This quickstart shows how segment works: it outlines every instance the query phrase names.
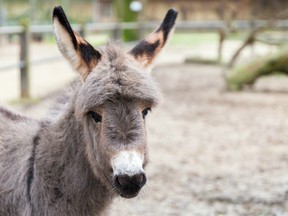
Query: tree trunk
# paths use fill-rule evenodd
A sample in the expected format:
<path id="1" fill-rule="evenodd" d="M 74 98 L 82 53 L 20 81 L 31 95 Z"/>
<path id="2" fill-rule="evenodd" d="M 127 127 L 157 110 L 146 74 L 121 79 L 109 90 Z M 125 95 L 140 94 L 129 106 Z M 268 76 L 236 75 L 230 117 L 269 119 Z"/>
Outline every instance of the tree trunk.
<path id="1" fill-rule="evenodd" d="M 285 49 L 275 54 L 263 57 L 253 60 L 247 64 L 235 67 L 226 72 L 226 81 L 228 90 L 236 91 L 242 89 L 244 85 L 251 85 L 261 76 L 271 74 L 275 72 L 279 72 L 288 73 L 288 49 Z"/>

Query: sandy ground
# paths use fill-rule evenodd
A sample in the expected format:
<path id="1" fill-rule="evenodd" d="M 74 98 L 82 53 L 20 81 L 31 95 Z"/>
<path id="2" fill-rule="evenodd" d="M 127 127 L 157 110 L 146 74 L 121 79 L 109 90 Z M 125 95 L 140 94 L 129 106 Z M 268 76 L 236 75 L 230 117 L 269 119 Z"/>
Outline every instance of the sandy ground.
<path id="1" fill-rule="evenodd" d="M 216 66 L 186 65 L 181 64 L 157 67 L 154 74 L 163 92 L 163 102 L 161 106 L 150 114 L 147 120 L 150 155 L 150 163 L 147 168 L 148 182 L 139 196 L 130 200 L 119 198 L 115 200 L 110 212 L 110 216 L 136 216 L 181 215 L 202 216 L 225 215 L 229 216 L 248 215 L 255 216 L 270 215 L 281 216 L 288 215 L 288 116 L 288 78 L 283 77 L 265 78 L 260 80 L 256 85 L 255 89 L 237 93 L 228 93 L 224 91 L 225 85 L 222 76 L 222 69 Z M 51 105 L 52 98 L 48 98 L 38 105 L 24 110 L 30 115 L 43 112 L 43 108 Z"/>

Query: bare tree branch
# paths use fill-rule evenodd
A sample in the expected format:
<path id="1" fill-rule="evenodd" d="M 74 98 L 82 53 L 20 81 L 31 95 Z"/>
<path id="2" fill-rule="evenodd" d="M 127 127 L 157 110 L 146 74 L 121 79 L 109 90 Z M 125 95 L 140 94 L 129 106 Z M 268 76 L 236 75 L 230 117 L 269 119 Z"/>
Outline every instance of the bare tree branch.
<path id="1" fill-rule="evenodd" d="M 250 33 L 244 41 L 243 43 L 234 54 L 228 64 L 228 68 L 231 68 L 235 63 L 237 59 L 246 46 L 253 44 L 256 39 L 256 35 L 262 31 L 263 31 L 273 26 L 277 20 L 286 17 L 288 14 L 288 9 L 284 10 L 278 14 L 273 18 L 267 22 L 264 26 L 260 26 L 251 31 Z"/>

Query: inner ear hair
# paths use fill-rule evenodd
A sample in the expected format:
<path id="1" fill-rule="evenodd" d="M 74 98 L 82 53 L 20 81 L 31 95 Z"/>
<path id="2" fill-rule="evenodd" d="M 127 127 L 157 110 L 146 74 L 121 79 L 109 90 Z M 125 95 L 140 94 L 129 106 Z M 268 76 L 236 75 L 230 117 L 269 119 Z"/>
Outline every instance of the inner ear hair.
<path id="1" fill-rule="evenodd" d="M 62 26 L 63 27 L 65 28 L 70 37 L 75 49 L 77 49 L 77 42 L 76 38 L 74 34 L 74 32 L 68 20 L 62 7 L 60 6 L 56 6 L 53 11 L 53 21 L 56 18 Z"/>
<path id="2" fill-rule="evenodd" d="M 77 33 L 73 31 L 64 11 L 61 6 L 59 6 L 54 8 L 53 15 L 53 22 L 56 27 L 56 33 L 55 33 L 59 49 L 65 57 L 69 60 L 76 71 L 81 75 L 84 82 L 89 74 L 97 64 L 100 61 L 101 55 L 98 51 Z M 55 19 L 58 21 L 55 23 Z"/>

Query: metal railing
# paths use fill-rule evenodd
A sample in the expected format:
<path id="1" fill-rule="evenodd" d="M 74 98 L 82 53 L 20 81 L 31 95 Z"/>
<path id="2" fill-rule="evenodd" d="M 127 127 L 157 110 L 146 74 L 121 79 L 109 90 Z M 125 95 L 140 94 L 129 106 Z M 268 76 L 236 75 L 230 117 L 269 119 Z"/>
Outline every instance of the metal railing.
<path id="1" fill-rule="evenodd" d="M 0 72 L 6 70 L 15 68 L 19 68 L 20 76 L 21 93 L 20 94 L 22 98 L 28 97 L 30 96 L 29 79 L 30 66 L 32 65 L 45 63 L 61 59 L 61 56 L 54 56 L 31 62 L 29 52 L 31 34 L 43 34 L 52 33 L 53 31 L 52 25 L 32 25 L 30 26 L 8 26 L 0 27 L 0 35 L 18 35 L 20 40 L 20 60 L 18 63 L 0 66 Z M 85 25 L 72 25 L 73 29 L 81 34 L 97 31 L 108 31 L 112 32 L 112 39 L 120 39 L 121 31 L 124 29 L 138 29 L 142 34 L 147 30 L 155 29 L 161 22 L 148 22 L 142 23 L 134 22 L 132 23 L 89 23 Z M 193 31 L 197 32 L 201 31 L 206 32 L 218 32 L 228 30 L 227 24 L 223 21 L 183 21 L 176 24 L 177 31 Z M 249 30 L 261 26 L 265 26 L 268 21 L 262 20 L 245 21 L 241 20 L 233 21 L 233 28 L 239 30 Z M 280 29 L 288 29 L 288 20 L 279 20 L 274 22 L 273 28 Z"/>

